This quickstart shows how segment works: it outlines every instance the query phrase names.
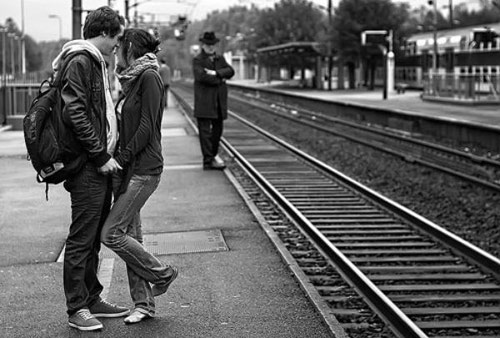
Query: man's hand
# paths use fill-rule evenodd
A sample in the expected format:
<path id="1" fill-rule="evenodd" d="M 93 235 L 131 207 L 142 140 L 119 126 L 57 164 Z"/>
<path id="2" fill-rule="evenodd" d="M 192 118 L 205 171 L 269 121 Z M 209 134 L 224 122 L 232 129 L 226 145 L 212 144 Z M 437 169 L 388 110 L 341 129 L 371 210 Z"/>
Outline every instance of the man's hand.
<path id="1" fill-rule="evenodd" d="M 111 174 L 123 169 L 114 158 L 109 159 L 104 165 L 99 168 L 98 167 L 98 172 L 105 175 L 107 174 Z"/>
<path id="2" fill-rule="evenodd" d="M 211 70 L 211 69 L 204 68 L 205 72 L 209 75 L 211 75 L 216 76 L 217 74 L 215 70 Z"/>

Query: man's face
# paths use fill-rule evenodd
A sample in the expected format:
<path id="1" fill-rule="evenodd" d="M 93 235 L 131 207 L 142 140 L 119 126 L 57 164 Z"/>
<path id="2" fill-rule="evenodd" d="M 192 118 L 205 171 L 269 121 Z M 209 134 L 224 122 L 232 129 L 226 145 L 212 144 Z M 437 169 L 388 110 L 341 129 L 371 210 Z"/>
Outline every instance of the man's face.
<path id="1" fill-rule="evenodd" d="M 203 42 L 202 47 L 203 51 L 207 54 L 215 54 L 216 50 L 217 50 L 218 44 L 209 45 L 204 43 Z"/>
<path id="2" fill-rule="evenodd" d="M 110 37 L 112 36 L 105 34 L 101 52 L 103 55 L 110 56 L 118 46 L 118 40 L 123 34 L 124 30 L 124 26 L 120 26 L 120 32 L 113 37 Z"/>

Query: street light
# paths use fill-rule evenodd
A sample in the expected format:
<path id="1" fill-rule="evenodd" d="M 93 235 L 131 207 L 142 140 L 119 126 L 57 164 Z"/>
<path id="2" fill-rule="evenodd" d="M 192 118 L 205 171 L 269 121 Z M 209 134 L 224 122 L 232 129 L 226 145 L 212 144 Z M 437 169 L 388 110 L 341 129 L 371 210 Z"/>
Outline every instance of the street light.
<path id="1" fill-rule="evenodd" d="M 11 58 L 11 66 L 12 78 L 14 78 L 15 74 L 15 69 L 14 50 L 14 40 L 18 39 L 18 38 L 15 33 L 8 33 L 7 36 L 12 39 L 10 39 Z"/>
<path id="2" fill-rule="evenodd" d="M 437 34 L 437 22 L 438 24 L 437 15 L 437 0 L 430 0 L 428 1 L 429 5 L 433 5 L 433 50 L 432 65 L 433 74 L 434 76 L 437 72 L 437 59 L 438 55 Z"/>
<path id="3" fill-rule="evenodd" d="M 0 31 L 2 34 L 2 86 L 5 86 L 6 82 L 6 61 L 5 63 L 6 57 L 6 38 L 7 28 L 3 27 L 1 29 L 0 27 Z"/>
<path id="4" fill-rule="evenodd" d="M 49 14 L 49 18 L 57 19 L 59 22 L 59 41 L 63 40 L 62 39 L 62 20 L 60 16 L 58 15 L 53 14 Z"/>
<path id="5" fill-rule="evenodd" d="M 328 90 L 332 90 L 332 84 L 331 82 L 333 62 L 332 49 L 332 1 L 328 0 L 328 39 L 327 48 L 328 48 L 327 52 L 328 58 Z"/>
<path id="6" fill-rule="evenodd" d="M 6 56 L 6 38 L 7 28 L 3 27 L 1 29 L 0 27 L 0 31 L 2 34 L 2 85 L 3 107 L 3 114 L 1 124 L 5 124 L 6 122 L 6 113 L 7 109 L 6 102 L 6 62 L 5 64 Z"/>

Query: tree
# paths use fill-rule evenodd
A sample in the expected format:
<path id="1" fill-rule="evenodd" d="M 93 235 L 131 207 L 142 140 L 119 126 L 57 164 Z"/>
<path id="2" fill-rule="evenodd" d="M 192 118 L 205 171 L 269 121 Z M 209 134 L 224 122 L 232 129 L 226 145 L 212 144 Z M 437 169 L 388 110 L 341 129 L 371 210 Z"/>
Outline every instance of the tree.
<path id="1" fill-rule="evenodd" d="M 322 26 L 324 21 L 324 14 L 318 9 L 314 7 L 311 2 L 304 0 L 282 0 L 278 3 L 273 8 L 264 10 L 259 17 L 255 30 L 256 35 L 255 44 L 257 48 L 266 47 L 292 42 L 314 42 L 318 41 L 318 36 L 325 30 Z M 280 63 L 284 62 L 288 64 L 292 74 L 294 68 L 312 67 L 314 60 L 304 60 L 300 55 L 290 55 L 280 58 Z M 263 63 L 275 61 L 273 58 L 262 58 Z"/>
<path id="2" fill-rule="evenodd" d="M 366 30 L 392 30 L 394 35 L 398 37 L 404 33 L 402 29 L 409 17 L 408 12 L 409 4 L 405 3 L 396 5 L 389 0 L 341 0 L 335 11 L 333 22 L 333 44 L 335 49 L 338 50 L 339 66 L 347 65 L 349 74 L 350 83 L 350 87 L 354 87 L 354 71 L 356 66 L 360 64 L 362 55 L 361 40 L 361 33 Z M 380 62 L 380 56 L 377 60 L 372 54 L 369 60 L 365 59 L 368 67 L 374 69 L 376 62 Z M 343 72 L 339 72 L 339 88 L 343 88 L 343 80 L 342 76 Z"/>
<path id="3" fill-rule="evenodd" d="M 42 54 L 39 46 L 29 35 L 25 34 L 24 37 L 25 45 L 26 67 L 26 72 L 32 72 L 42 70 L 43 60 Z M 13 33 L 19 36 L 23 35 L 15 22 L 12 18 L 8 18 L 5 23 L 5 27 L 9 33 Z M 15 55 L 16 61 L 19 57 L 19 48 L 15 48 Z M 3 35 L 0 35 L 0 46 L 2 43 Z M 2 56 L 0 53 L 0 59 L 2 64 L 5 60 L 1 60 Z M 7 43 L 7 49 L 11 48 Z M 6 41 L 8 44 L 8 37 Z M 7 56 L 7 61 L 9 58 Z"/>
<path id="4" fill-rule="evenodd" d="M 304 0 L 281 0 L 279 3 L 275 4 L 274 8 L 263 11 L 257 23 L 256 32 L 259 37 L 257 44 L 258 47 L 265 47 L 289 42 L 302 41 L 316 41 L 318 32 L 322 30 L 323 13 L 318 9 L 313 6 L 311 2 Z"/>

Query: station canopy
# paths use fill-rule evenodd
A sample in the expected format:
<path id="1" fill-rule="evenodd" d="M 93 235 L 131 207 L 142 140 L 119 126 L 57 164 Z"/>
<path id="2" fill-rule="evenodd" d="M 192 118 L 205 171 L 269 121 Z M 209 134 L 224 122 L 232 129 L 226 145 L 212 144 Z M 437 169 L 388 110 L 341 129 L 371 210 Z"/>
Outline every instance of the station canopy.
<path id="1" fill-rule="evenodd" d="M 321 56 L 325 54 L 322 47 L 320 43 L 314 42 L 291 42 L 282 44 L 256 49 L 259 56 L 269 57 L 292 56 L 312 57 Z"/>

